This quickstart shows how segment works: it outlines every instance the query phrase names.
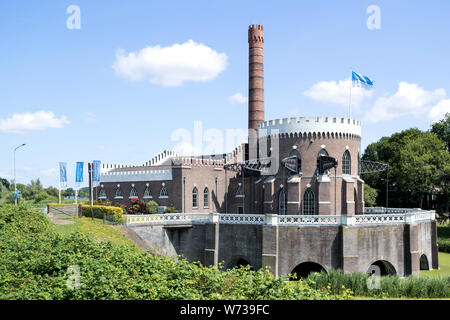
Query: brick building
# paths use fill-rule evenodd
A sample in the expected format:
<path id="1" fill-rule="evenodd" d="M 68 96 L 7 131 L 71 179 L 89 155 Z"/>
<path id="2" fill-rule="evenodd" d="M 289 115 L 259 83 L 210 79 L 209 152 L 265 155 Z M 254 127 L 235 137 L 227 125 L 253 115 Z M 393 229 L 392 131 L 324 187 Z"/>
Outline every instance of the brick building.
<path id="1" fill-rule="evenodd" d="M 258 213 L 268 213 L 294 215 L 352 215 L 364 213 L 363 181 L 359 176 L 359 165 L 361 130 L 360 122 L 352 119 L 322 117 L 312 118 L 289 118 L 264 121 L 264 73 L 263 54 L 264 32 L 262 25 L 253 25 L 248 28 L 249 58 L 248 143 L 242 144 L 228 154 L 182 157 L 178 156 L 175 152 L 166 150 L 141 166 L 117 165 L 102 164 L 101 182 L 95 191 L 96 198 L 128 204 L 131 199 L 136 198 L 155 201 L 161 206 L 175 206 L 179 212 Z M 335 158 L 338 166 L 322 172 L 318 169 L 321 155 Z"/>

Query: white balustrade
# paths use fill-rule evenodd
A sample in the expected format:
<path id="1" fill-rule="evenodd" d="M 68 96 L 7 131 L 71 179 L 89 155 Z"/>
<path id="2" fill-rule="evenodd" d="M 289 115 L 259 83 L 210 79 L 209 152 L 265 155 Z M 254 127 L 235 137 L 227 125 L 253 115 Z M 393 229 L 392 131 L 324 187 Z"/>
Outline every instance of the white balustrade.
<path id="1" fill-rule="evenodd" d="M 211 214 L 205 213 L 174 213 L 162 214 L 128 215 L 126 218 L 126 225 L 158 225 L 175 224 L 194 223 L 198 224 L 207 223 L 234 224 L 294 226 L 326 226 L 349 225 L 375 225 L 400 224 L 430 221 L 435 220 L 435 211 L 430 211 L 416 210 L 412 212 L 389 214 L 368 214 L 351 216 L 329 215 L 282 215 L 270 214 L 266 215 L 252 214 L 221 214 L 215 213 Z"/>
<path id="2" fill-rule="evenodd" d="M 220 223 L 229 224 L 255 224 L 262 225 L 266 223 L 265 216 L 266 215 L 261 215 L 251 214 L 247 215 L 241 214 L 220 214 L 219 217 L 219 221 Z"/>
<path id="3" fill-rule="evenodd" d="M 293 226 L 316 225 L 341 225 L 341 216 L 333 215 L 321 215 L 323 216 L 315 215 L 278 215 L 278 224 L 281 225 L 288 226 L 286 225 Z"/>
<path id="4" fill-rule="evenodd" d="M 404 224 L 406 220 L 405 218 L 405 214 L 366 214 L 362 215 L 358 215 L 354 216 L 355 220 L 355 225 L 368 224 L 397 224 L 401 223 Z"/>

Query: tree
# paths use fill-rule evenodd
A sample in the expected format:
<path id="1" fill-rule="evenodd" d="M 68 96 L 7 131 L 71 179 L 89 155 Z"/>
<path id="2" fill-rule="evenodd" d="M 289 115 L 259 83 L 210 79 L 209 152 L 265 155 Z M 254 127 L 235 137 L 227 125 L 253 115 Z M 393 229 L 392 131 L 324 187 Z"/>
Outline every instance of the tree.
<path id="1" fill-rule="evenodd" d="M 365 206 L 370 207 L 375 207 L 377 204 L 376 200 L 378 192 L 375 188 L 370 187 L 369 185 L 365 183 L 364 186 L 364 196 Z"/>
<path id="2" fill-rule="evenodd" d="M 72 188 L 68 188 L 66 189 L 62 192 L 62 195 L 65 197 L 71 197 L 75 196 L 75 190 Z"/>
<path id="3" fill-rule="evenodd" d="M 4 186 L 5 187 L 7 188 L 5 189 L 9 189 L 10 185 L 10 183 L 7 179 L 3 178 L 0 178 L 0 185 Z"/>
<path id="4" fill-rule="evenodd" d="M 51 186 L 45 189 L 45 190 L 48 195 L 54 197 L 59 197 L 59 190 L 56 188 Z"/>
<path id="5" fill-rule="evenodd" d="M 439 187 L 444 194 L 448 188 L 448 177 L 450 173 L 450 154 L 447 152 L 445 142 L 439 139 L 438 135 L 428 132 L 423 132 L 417 129 L 413 128 L 394 134 L 389 137 L 383 137 L 379 141 L 368 146 L 365 151 L 362 159 L 367 160 L 383 162 L 389 164 L 389 202 L 390 206 L 399 207 L 423 207 L 425 197 L 430 194 L 435 187 Z M 384 173 L 374 173 L 372 174 L 366 174 L 364 178 L 367 184 L 378 190 L 377 203 L 385 203 L 385 195 L 386 181 Z M 440 201 L 448 201 L 448 198 L 442 197 Z"/>
<path id="6" fill-rule="evenodd" d="M 446 147 L 448 152 L 450 152 L 450 113 L 446 113 L 445 118 L 440 121 L 433 124 L 432 127 L 430 131 L 435 134 L 442 140 L 446 143 Z"/>

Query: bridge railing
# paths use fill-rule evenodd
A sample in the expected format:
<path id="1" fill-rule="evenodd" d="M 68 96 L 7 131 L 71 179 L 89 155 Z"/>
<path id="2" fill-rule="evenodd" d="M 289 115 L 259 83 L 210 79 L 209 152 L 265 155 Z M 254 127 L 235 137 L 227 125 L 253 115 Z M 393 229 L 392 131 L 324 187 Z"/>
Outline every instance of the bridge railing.
<path id="1" fill-rule="evenodd" d="M 126 225 L 134 226 L 139 225 L 159 225 L 182 224 L 200 224 L 209 223 L 232 224 L 294 226 L 311 226 L 366 225 L 408 224 L 435 220 L 435 212 L 422 210 L 408 211 L 404 213 L 376 214 L 369 214 L 350 216 L 342 215 L 285 215 L 267 214 L 263 215 L 259 214 L 230 214 L 208 213 L 174 213 L 162 214 L 126 215 Z"/>

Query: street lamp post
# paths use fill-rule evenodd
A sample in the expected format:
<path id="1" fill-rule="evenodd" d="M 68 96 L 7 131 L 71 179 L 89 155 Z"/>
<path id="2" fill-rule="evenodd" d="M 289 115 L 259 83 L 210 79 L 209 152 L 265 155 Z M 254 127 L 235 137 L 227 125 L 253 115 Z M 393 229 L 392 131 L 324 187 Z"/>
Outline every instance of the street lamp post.
<path id="1" fill-rule="evenodd" d="M 16 150 L 20 148 L 21 147 L 25 146 L 27 144 L 22 144 L 20 145 L 14 149 L 14 181 L 15 201 L 15 205 L 17 205 L 17 195 L 16 178 L 16 158 L 15 153 L 16 155 Z"/>

